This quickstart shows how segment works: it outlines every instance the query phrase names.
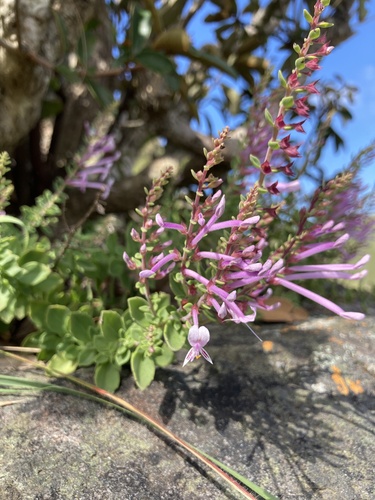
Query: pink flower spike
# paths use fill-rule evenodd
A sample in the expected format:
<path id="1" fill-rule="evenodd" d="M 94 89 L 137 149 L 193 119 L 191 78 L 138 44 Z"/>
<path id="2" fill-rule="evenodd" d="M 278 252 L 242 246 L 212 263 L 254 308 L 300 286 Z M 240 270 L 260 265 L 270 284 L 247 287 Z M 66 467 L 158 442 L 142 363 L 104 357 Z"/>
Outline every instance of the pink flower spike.
<path id="1" fill-rule="evenodd" d="M 203 356 L 209 363 L 213 364 L 211 358 L 207 352 L 203 347 L 210 341 L 210 334 L 208 329 L 204 326 L 198 327 L 197 325 L 193 325 L 189 330 L 188 339 L 189 344 L 192 346 L 188 352 L 185 358 L 183 365 L 184 366 L 189 362 L 193 361 L 201 356 Z"/>

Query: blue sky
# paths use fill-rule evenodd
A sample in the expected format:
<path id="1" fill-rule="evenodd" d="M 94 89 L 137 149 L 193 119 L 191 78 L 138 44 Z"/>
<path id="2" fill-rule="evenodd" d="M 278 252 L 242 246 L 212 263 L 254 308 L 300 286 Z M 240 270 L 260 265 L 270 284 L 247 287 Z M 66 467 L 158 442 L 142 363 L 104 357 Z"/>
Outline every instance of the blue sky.
<path id="1" fill-rule="evenodd" d="M 345 149 L 338 153 L 332 151 L 327 153 L 327 164 L 330 164 L 335 171 L 346 165 L 348 159 L 375 139 L 375 55 L 374 51 L 375 43 L 375 2 L 371 1 L 368 5 L 368 19 L 363 23 L 357 25 L 357 33 L 333 51 L 323 63 L 323 67 L 320 73 L 320 78 L 327 78 L 336 73 L 341 75 L 348 83 L 356 86 L 358 90 L 354 104 L 351 108 L 354 119 L 346 125 L 342 125 L 341 132 L 346 141 Z M 367 184 L 374 187 L 375 181 L 375 162 L 366 168 L 362 176 Z"/>
<path id="2" fill-rule="evenodd" d="M 342 76 L 344 81 L 357 87 L 358 91 L 354 103 L 350 108 L 354 119 L 348 123 L 336 122 L 336 129 L 346 142 L 344 149 L 338 152 L 332 147 L 328 147 L 324 159 L 324 163 L 327 167 L 327 173 L 331 176 L 345 167 L 352 156 L 375 139 L 375 55 L 374 51 L 375 43 L 375 2 L 371 0 L 367 6 L 369 12 L 365 23 L 355 23 L 356 34 L 338 47 L 323 61 L 322 68 L 315 76 L 321 79 L 331 79 L 336 74 Z M 199 46 L 214 41 L 214 24 L 211 33 L 206 24 L 202 31 L 202 19 L 210 12 L 214 11 L 211 3 L 207 2 L 195 22 L 189 26 L 189 33 L 195 46 Z M 370 187 L 375 187 L 375 162 L 365 169 L 362 174 L 365 183 Z M 217 131 L 227 124 L 208 103 L 205 109 L 213 118 Z M 200 125 L 196 124 L 196 128 L 207 131 L 203 120 Z M 329 40 L 329 29 L 327 35 Z"/>

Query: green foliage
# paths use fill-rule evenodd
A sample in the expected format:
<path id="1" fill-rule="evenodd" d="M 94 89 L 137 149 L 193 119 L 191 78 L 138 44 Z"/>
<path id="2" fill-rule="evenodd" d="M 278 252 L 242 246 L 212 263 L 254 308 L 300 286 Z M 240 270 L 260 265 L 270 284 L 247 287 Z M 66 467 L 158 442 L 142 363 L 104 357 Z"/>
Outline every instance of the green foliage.
<path id="1" fill-rule="evenodd" d="M 65 198 L 63 182 L 59 182 L 54 193 L 47 191 L 38 198 L 35 207 L 23 207 L 21 218 L 4 214 L 0 215 L 0 332 L 5 332 L 14 321 L 29 317 L 35 326 L 35 330 L 24 339 L 23 346 L 40 348 L 39 359 L 47 362 L 47 368 L 65 375 L 73 373 L 80 366 L 95 366 L 95 381 L 98 386 L 109 391 L 115 391 L 120 383 L 122 366 L 129 365 L 138 386 L 143 389 L 153 381 L 157 367 L 165 367 L 173 361 L 174 352 L 184 345 L 187 336 L 181 331 L 181 323 L 175 307 L 171 305 L 169 295 L 162 293 L 153 293 L 149 302 L 139 297 L 128 298 L 134 285 L 127 272 L 122 256 L 124 246 L 115 232 L 108 232 L 107 220 L 93 224 L 88 224 L 85 233 L 80 228 L 74 234 L 51 240 L 40 231 L 50 233 L 61 210 L 60 205 Z M 0 196 L 5 207 L 11 192 L 11 184 L 2 178 Z M 9 157 L 3 153 L 0 157 L 0 168 L 3 176 L 9 163 Z"/>
<path id="2" fill-rule="evenodd" d="M 11 183 L 5 176 L 9 169 L 9 165 L 11 164 L 11 160 L 7 152 L 0 152 L 0 211 L 4 209 L 9 203 L 9 199 L 13 191 L 13 187 Z"/>

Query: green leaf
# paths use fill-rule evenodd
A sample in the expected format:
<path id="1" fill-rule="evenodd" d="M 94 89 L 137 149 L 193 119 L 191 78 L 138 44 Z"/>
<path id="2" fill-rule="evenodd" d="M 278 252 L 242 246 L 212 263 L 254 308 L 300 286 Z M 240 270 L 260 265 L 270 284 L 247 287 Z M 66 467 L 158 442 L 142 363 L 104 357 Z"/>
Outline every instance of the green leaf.
<path id="1" fill-rule="evenodd" d="M 181 349 L 185 343 L 186 340 L 186 336 L 181 327 L 181 324 L 176 322 L 167 322 L 164 328 L 164 337 L 167 344 L 172 351 L 177 351 Z"/>
<path id="2" fill-rule="evenodd" d="M 134 340 L 135 342 L 139 342 L 143 340 L 144 338 L 144 328 L 139 325 L 140 324 L 134 323 L 126 330 L 125 334 L 125 338 L 130 338 Z"/>
<path id="3" fill-rule="evenodd" d="M 254 155 L 250 154 L 249 157 L 250 161 L 254 167 L 259 168 L 261 168 L 261 163 L 259 159 Z"/>
<path id="4" fill-rule="evenodd" d="M 41 119 L 42 118 L 46 118 L 55 117 L 62 112 L 64 108 L 64 104 L 62 99 L 58 96 L 55 94 L 51 95 L 53 96 L 47 96 L 42 103 Z"/>
<path id="5" fill-rule="evenodd" d="M 267 108 L 266 108 L 264 113 L 265 117 L 266 120 L 269 125 L 274 126 L 274 121 L 270 112 Z"/>
<path id="6" fill-rule="evenodd" d="M 79 312 L 71 312 L 70 323 L 70 330 L 75 339 L 84 344 L 86 344 L 92 340 L 92 329 L 95 325 L 92 317 L 85 313 Z"/>
<path id="7" fill-rule="evenodd" d="M 124 272 L 124 264 L 123 260 L 118 258 L 119 257 L 113 257 L 109 259 L 108 270 L 109 275 L 113 277 L 117 277 L 121 276 Z"/>
<path id="8" fill-rule="evenodd" d="M 94 364 L 97 353 L 96 349 L 92 346 L 86 346 L 80 353 L 78 358 L 78 362 L 79 366 L 90 366 Z"/>
<path id="9" fill-rule="evenodd" d="M 21 345 L 24 347 L 30 347 L 34 348 L 36 347 L 40 347 L 40 340 L 41 332 L 37 331 L 38 332 L 33 332 L 27 335 L 23 340 Z"/>
<path id="10" fill-rule="evenodd" d="M 125 364 L 130 361 L 131 352 L 126 346 L 122 345 L 118 349 L 115 356 L 115 360 L 118 365 L 121 366 Z"/>
<path id="11" fill-rule="evenodd" d="M 19 282 L 25 285 L 32 286 L 37 285 L 43 281 L 48 277 L 51 272 L 51 269 L 45 265 L 41 263 L 33 261 L 34 262 L 29 262 L 25 263 L 22 267 L 23 271 L 22 273 L 17 275 L 16 278 Z"/>
<path id="12" fill-rule="evenodd" d="M 113 341 L 117 340 L 120 336 L 120 330 L 124 328 L 124 324 L 122 318 L 116 311 L 112 311 L 106 310 L 107 311 L 102 311 L 99 323 L 100 323 L 100 328 L 103 335 L 107 341 Z"/>
<path id="13" fill-rule="evenodd" d="M 167 346 L 169 345 L 164 344 L 161 349 L 161 353 L 153 357 L 153 359 L 156 365 L 161 367 L 165 367 L 169 365 L 173 361 L 174 355 L 173 351 Z"/>
<path id="14" fill-rule="evenodd" d="M 77 71 L 75 69 L 71 69 L 69 66 L 65 65 L 62 64 L 62 65 L 55 67 L 55 71 L 56 71 L 67 80 L 68 83 L 76 83 L 80 82 L 80 78 Z"/>
<path id="15" fill-rule="evenodd" d="M 26 248 L 28 244 L 29 240 L 29 234 L 25 225 L 22 220 L 19 219 L 15 217 L 8 215 L 4 214 L 6 215 L 0 215 L 0 223 L 10 223 L 15 224 L 21 226 L 22 229 L 24 233 L 24 248 Z"/>
<path id="16" fill-rule="evenodd" d="M 19 257 L 18 261 L 18 265 L 23 266 L 25 263 L 33 261 L 45 264 L 49 264 L 49 257 L 48 253 L 44 250 L 38 250 L 33 248 L 25 252 Z"/>
<path id="17" fill-rule="evenodd" d="M 62 287 L 63 283 L 63 279 L 59 274 L 52 272 L 45 280 L 38 284 L 33 287 L 33 291 L 38 292 L 44 293 L 48 293 L 48 294 L 56 290 L 57 289 Z"/>
<path id="18" fill-rule="evenodd" d="M 215 67 L 220 70 L 235 78 L 239 77 L 237 71 L 224 60 L 212 54 L 202 51 L 198 50 L 193 47 L 190 47 L 187 52 L 187 56 L 191 58 L 191 59 L 195 59 L 199 61 L 209 67 Z"/>
<path id="19" fill-rule="evenodd" d="M 147 316 L 151 316 L 149 312 L 149 314 L 142 309 L 147 308 L 149 311 L 149 306 L 146 300 L 140 297 L 132 297 L 128 299 L 128 305 L 131 317 L 138 324 L 143 327 L 148 327 L 150 323 L 150 318 Z"/>
<path id="20" fill-rule="evenodd" d="M 10 285 L 2 285 L 1 283 L 0 288 L 0 311 L 2 311 L 7 307 L 9 302 L 13 296 L 13 290 L 8 286 Z"/>
<path id="21" fill-rule="evenodd" d="M 155 366 L 154 361 L 150 358 L 145 356 L 144 351 L 138 349 L 134 351 L 131 357 L 131 370 L 133 374 L 135 381 L 139 388 L 143 390 L 150 385 L 154 378 L 155 374 Z"/>
<path id="22" fill-rule="evenodd" d="M 15 310 L 16 300 L 13 296 L 9 301 L 6 308 L 1 311 L 0 316 L 0 320 L 5 323 L 8 324 L 13 320 L 15 315 Z"/>
<path id="23" fill-rule="evenodd" d="M 22 227 L 25 227 L 24 223 L 19 219 L 13 216 L 3 214 L 1 215 L 0 216 L 0 223 L 10 223 L 18 225 Z"/>
<path id="24" fill-rule="evenodd" d="M 119 367 L 109 362 L 98 365 L 95 370 L 95 384 L 101 388 L 110 392 L 114 392 L 118 388 L 120 384 L 120 371 Z"/>
<path id="25" fill-rule="evenodd" d="M 86 77 L 85 81 L 87 88 L 94 99 L 104 108 L 109 106 L 113 101 L 113 97 L 112 93 L 108 89 L 108 88 L 93 78 Z"/>
<path id="26" fill-rule="evenodd" d="M 49 305 L 47 302 L 35 301 L 31 302 L 30 309 L 30 315 L 31 319 L 37 328 L 41 329 L 45 328 L 46 324 L 46 316 Z"/>
<path id="27" fill-rule="evenodd" d="M 169 284 L 171 289 L 173 293 L 176 298 L 185 298 L 187 294 L 187 291 L 185 287 L 181 281 L 176 281 L 176 275 L 170 275 L 169 278 Z"/>
<path id="28" fill-rule="evenodd" d="M 48 307 L 46 315 L 46 325 L 48 330 L 59 335 L 63 336 L 68 330 L 68 326 L 70 315 L 70 310 L 66 307 L 62 305 L 56 304 L 58 305 L 52 305 Z"/>
<path id="29" fill-rule="evenodd" d="M 209 455 L 199 449 L 194 447 L 197 450 L 215 464 L 228 473 L 251 490 L 258 494 L 259 496 L 265 500 L 280 500 L 273 495 L 263 488 L 260 487 L 237 472 L 233 469 L 225 465 L 225 464 Z"/>
<path id="30" fill-rule="evenodd" d="M 134 12 L 132 17 L 131 44 L 132 54 L 137 55 L 145 46 L 149 38 L 152 31 L 152 15 L 150 11 L 140 8 L 136 3 L 135 5 Z"/>
<path id="31" fill-rule="evenodd" d="M 166 293 L 162 292 L 158 293 L 153 293 L 151 297 L 151 300 L 156 310 L 160 310 L 160 309 L 168 307 L 170 305 L 171 299 L 170 295 Z M 144 307 L 141 308 L 144 309 Z"/>
<path id="32" fill-rule="evenodd" d="M 109 348 L 110 344 L 106 338 L 102 335 L 96 335 L 93 340 L 93 343 L 96 349 L 99 353 L 105 353 L 106 355 L 106 359 L 110 358 L 109 357 L 109 353 L 110 349 Z"/>
<path id="33" fill-rule="evenodd" d="M 176 73 L 174 63 L 165 55 L 152 49 L 146 48 L 141 51 L 136 57 L 136 61 L 141 64 L 145 67 L 157 73 L 164 75 L 172 74 Z"/>
<path id="34" fill-rule="evenodd" d="M 55 354 L 47 364 L 47 368 L 55 372 L 55 370 L 60 373 L 66 375 L 73 373 L 76 369 L 78 365 L 78 362 L 67 357 L 66 353 L 59 353 Z"/>

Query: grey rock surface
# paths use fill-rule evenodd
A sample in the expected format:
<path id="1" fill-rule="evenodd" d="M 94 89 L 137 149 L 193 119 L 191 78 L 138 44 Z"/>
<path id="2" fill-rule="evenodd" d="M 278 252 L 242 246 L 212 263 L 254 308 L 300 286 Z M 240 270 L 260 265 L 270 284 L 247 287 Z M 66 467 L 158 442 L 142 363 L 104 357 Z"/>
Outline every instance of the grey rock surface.
<path id="1" fill-rule="evenodd" d="M 182 369 L 183 352 L 173 367 L 158 371 L 156 381 L 144 392 L 137 390 L 126 372 L 118 395 L 157 419 L 185 440 L 222 461 L 281 499 L 288 500 L 364 500 L 374 498 L 374 463 L 375 459 L 374 392 L 375 362 L 374 358 L 375 316 L 356 323 L 332 317 L 310 319 L 297 325 L 255 325 L 255 329 L 265 342 L 262 346 L 244 326 L 227 324 L 210 328 L 212 340 L 207 348 L 215 363 L 211 366 L 201 359 Z M 210 471 L 140 423 L 117 411 L 86 400 L 60 394 L 46 392 L 25 396 L 22 403 L 0 407 L 0 500 L 132 500 L 235 499 L 240 497 Z M 0 356 L 0 372 L 44 380 L 42 374 Z M 91 380 L 92 370 L 78 371 L 77 376 Z M 0 403 L 15 398 L 11 395 L 2 395 Z"/>

